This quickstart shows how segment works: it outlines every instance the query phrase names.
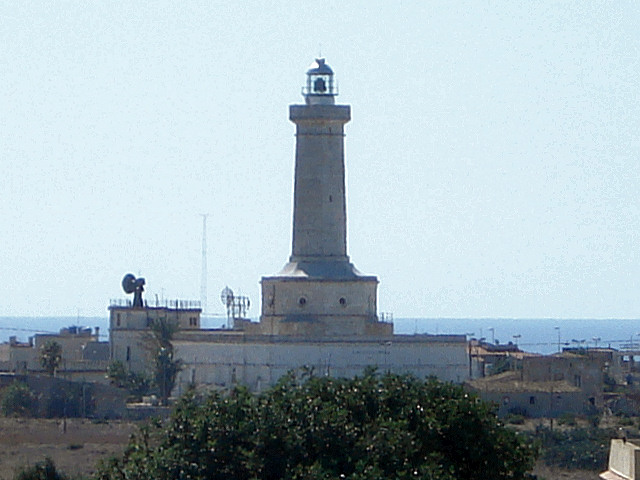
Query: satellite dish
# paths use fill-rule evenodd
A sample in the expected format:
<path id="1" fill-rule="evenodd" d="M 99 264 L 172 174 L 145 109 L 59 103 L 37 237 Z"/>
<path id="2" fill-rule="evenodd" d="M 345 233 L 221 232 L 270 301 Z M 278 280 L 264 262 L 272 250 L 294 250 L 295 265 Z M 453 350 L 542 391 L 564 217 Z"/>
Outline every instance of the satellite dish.
<path id="1" fill-rule="evenodd" d="M 236 296 L 232 290 L 227 285 L 221 292 L 220 298 L 222 303 L 226 306 L 227 312 L 227 327 L 233 329 L 234 325 L 236 319 L 246 320 L 246 313 L 250 306 L 250 301 L 248 297 L 244 296 Z"/>
<path id="2" fill-rule="evenodd" d="M 234 295 L 233 291 L 227 286 L 221 291 L 221 302 L 227 307 L 228 307 L 233 303 Z"/>
<path id="3" fill-rule="evenodd" d="M 122 286 L 125 293 L 129 294 L 134 293 L 133 307 L 143 307 L 142 294 L 144 290 L 145 280 L 144 278 L 137 278 L 131 273 L 125 275 L 122 281 Z"/>

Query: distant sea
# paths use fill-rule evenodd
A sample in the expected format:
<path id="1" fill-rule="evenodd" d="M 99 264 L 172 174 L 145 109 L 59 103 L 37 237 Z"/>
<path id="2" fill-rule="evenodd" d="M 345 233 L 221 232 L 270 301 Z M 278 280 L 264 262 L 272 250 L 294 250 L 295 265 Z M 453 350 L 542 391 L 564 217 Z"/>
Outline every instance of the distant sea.
<path id="1" fill-rule="evenodd" d="M 396 318 L 394 322 L 394 332 L 406 334 L 417 333 L 442 334 L 466 334 L 469 338 L 484 339 L 489 342 L 504 344 L 511 342 L 516 343 L 522 350 L 545 354 L 557 352 L 559 348 L 580 346 L 585 347 L 601 347 L 626 348 L 632 343 L 636 348 L 640 348 L 640 319 L 545 319 L 473 318 L 458 319 L 452 318 Z"/>
<path id="2" fill-rule="evenodd" d="M 549 319 L 467 318 L 463 319 L 451 318 L 394 318 L 395 332 L 401 334 L 425 333 L 432 334 L 465 334 L 470 338 L 483 338 L 489 342 L 505 344 L 510 342 L 517 343 L 520 348 L 526 351 L 548 354 L 558 351 L 559 347 L 576 346 L 592 347 L 599 346 L 609 346 L 615 348 L 625 348 L 632 345 L 640 349 L 640 319 Z M 10 336 L 15 336 L 21 341 L 25 341 L 36 333 L 57 333 L 62 328 L 70 326 L 100 327 L 101 340 L 108 340 L 108 317 L 81 317 L 0 317 L 0 342 L 7 341 Z M 201 324 L 206 328 L 219 327 L 226 321 L 222 316 L 206 317 Z"/>
<path id="3" fill-rule="evenodd" d="M 108 329 L 109 321 L 108 317 L 84 317 L 80 316 L 66 317 L 0 317 L 0 342 L 4 342 L 14 335 L 20 341 L 27 341 L 27 339 L 37 333 L 57 333 L 63 328 L 71 326 L 92 327 L 90 328 L 100 327 L 100 334 L 101 340 L 106 341 L 108 338 Z"/>

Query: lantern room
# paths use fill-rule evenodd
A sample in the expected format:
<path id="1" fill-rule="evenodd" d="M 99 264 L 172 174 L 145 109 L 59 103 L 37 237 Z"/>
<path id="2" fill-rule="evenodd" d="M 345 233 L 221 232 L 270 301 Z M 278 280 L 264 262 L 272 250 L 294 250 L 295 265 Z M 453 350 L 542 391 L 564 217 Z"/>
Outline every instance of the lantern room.
<path id="1" fill-rule="evenodd" d="M 320 58 L 315 60 L 308 70 L 306 87 L 303 88 L 303 94 L 305 97 L 307 105 L 322 104 L 335 104 L 334 98 L 337 94 L 337 90 L 334 84 L 333 70 L 325 63 L 325 58 Z"/>

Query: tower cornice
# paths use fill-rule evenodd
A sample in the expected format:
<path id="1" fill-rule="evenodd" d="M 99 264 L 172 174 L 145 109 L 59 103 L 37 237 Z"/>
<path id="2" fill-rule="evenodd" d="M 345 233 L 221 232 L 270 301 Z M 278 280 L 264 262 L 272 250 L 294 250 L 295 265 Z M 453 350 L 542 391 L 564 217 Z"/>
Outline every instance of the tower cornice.
<path id="1" fill-rule="evenodd" d="M 302 122 L 306 120 L 311 121 L 325 121 L 345 123 L 349 122 L 351 118 L 351 109 L 349 105 L 299 105 L 290 105 L 290 120 L 295 123 Z"/>

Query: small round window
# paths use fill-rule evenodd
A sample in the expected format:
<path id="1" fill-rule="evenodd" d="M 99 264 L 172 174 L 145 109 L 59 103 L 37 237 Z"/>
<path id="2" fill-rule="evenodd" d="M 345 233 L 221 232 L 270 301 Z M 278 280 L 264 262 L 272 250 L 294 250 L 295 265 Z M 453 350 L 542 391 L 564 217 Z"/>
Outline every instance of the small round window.
<path id="1" fill-rule="evenodd" d="M 298 301 L 299 305 L 302 307 L 304 307 L 306 305 L 307 301 L 308 300 L 304 297 L 300 297 Z"/>
<path id="2" fill-rule="evenodd" d="M 346 306 L 347 302 L 345 298 L 343 297 L 342 296 L 339 300 L 340 305 L 344 307 Z"/>

